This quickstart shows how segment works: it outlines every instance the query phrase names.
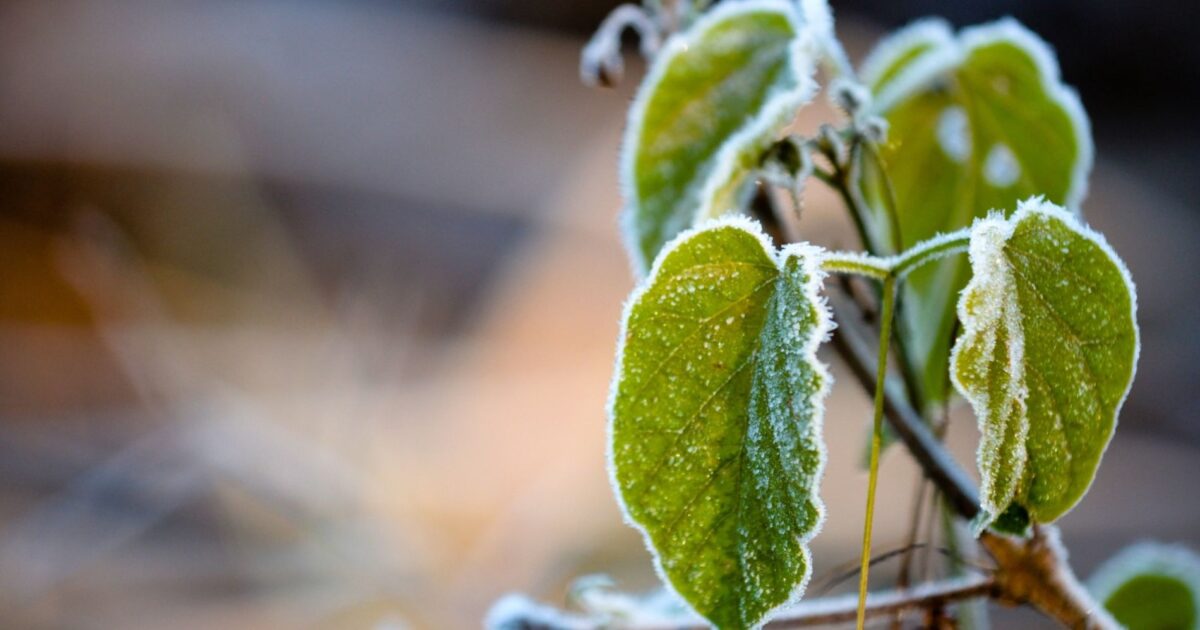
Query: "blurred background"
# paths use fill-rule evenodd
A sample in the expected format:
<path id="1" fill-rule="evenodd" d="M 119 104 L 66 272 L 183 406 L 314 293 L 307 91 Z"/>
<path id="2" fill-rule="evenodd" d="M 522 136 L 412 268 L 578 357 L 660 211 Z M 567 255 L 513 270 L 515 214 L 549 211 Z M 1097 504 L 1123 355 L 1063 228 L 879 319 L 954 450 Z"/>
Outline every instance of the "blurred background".
<path id="1" fill-rule="evenodd" d="M 621 305 L 633 282 L 617 236 L 616 156 L 625 108 L 644 65 L 631 57 L 625 83 L 614 90 L 588 90 L 577 78 L 578 53 L 586 36 L 615 3 L 596 0 L 252 0 L 56 0 L 0 3 L 0 626 L 14 628 L 470 628 L 501 593 L 519 590 L 560 605 L 574 576 L 603 571 L 632 591 L 655 585 L 648 556 L 635 532 L 622 524 L 604 470 L 604 409 Z M 1200 285 L 1200 177 L 1198 19 L 1190 2 L 835 0 L 839 31 L 856 60 L 882 32 L 927 14 L 943 14 L 959 26 L 1013 14 L 1051 41 L 1091 116 L 1098 154 L 1084 211 L 1127 261 L 1138 284 L 1143 343 L 1139 374 L 1096 485 L 1061 525 L 1081 576 L 1120 547 L 1145 537 L 1200 546 L 1200 368 Z M 816 544 L 817 580 L 856 560 L 866 476 L 857 465 L 870 403 L 830 355 L 839 382 L 826 420 L 831 457 L 823 489 L 831 517 Z M 902 450 L 885 456 L 875 549 L 902 545 L 917 476 Z M 818 243 L 856 246 L 833 195 L 813 184 L 805 223 Z M 949 432 L 959 458 L 973 469 L 974 421 L 959 409 Z M 822 99 L 802 115 L 802 128 L 833 116 Z M 995 625 L 1017 627 L 1039 622 L 1028 614 L 1002 612 Z"/>

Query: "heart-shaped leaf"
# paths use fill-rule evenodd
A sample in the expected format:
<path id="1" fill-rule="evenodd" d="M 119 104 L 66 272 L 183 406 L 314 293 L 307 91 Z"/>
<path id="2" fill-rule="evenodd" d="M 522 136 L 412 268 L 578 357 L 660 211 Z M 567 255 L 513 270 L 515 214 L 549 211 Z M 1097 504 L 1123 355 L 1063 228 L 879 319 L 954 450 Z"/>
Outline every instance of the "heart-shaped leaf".
<path id="1" fill-rule="evenodd" d="M 1185 547 L 1155 543 L 1142 543 L 1124 549 L 1097 569 L 1088 582 L 1088 589 L 1118 623 L 1131 630 L 1200 629 L 1200 557 Z"/>
<path id="2" fill-rule="evenodd" d="M 983 513 L 976 525 L 982 528 L 1004 513 L 1008 529 L 1019 529 L 1022 521 L 1050 523 L 1071 509 L 1088 489 L 1117 422 L 1118 413 L 1132 382 L 1139 348 L 1134 287 L 1125 267 L 1104 240 L 1059 207 L 1037 198 L 1022 202 L 1009 220 L 997 215 L 976 221 L 972 229 L 969 254 L 972 277 L 957 306 L 963 330 L 952 354 L 950 376 L 956 388 L 973 405 L 982 434 L 978 452 Z"/>
<path id="3" fill-rule="evenodd" d="M 795 4 L 781 0 L 752 0 L 722 3 L 681 34 L 671 37 L 658 55 L 631 108 L 621 159 L 621 176 L 625 199 L 623 224 L 630 253 L 638 273 L 644 272 L 666 241 L 701 220 L 735 209 L 743 203 L 747 181 L 763 151 L 814 92 L 815 45 L 803 30 Z"/>
<path id="4" fill-rule="evenodd" d="M 825 305 L 817 294 L 822 277 L 816 248 L 792 245 L 777 253 L 753 222 L 734 215 L 684 233 L 663 250 L 650 274 L 627 304 L 610 405 L 610 460 L 614 484 L 628 521 L 643 532 L 662 576 L 697 612 L 721 628 L 755 627 L 772 610 L 798 597 L 811 572 L 807 543 L 820 527 L 824 509 L 816 491 L 825 461 L 821 432 L 824 396 L 831 378 L 814 353 L 832 327 Z"/>
<path id="5" fill-rule="evenodd" d="M 863 152 L 860 188 L 872 217 L 867 245 L 874 253 L 895 254 L 935 235 L 963 228 L 995 208 L 1013 208 L 1018 200 L 1037 194 L 1073 210 L 1082 198 L 1093 154 L 1088 120 L 1074 92 L 1062 84 L 1056 60 L 1047 45 L 1015 21 L 1007 20 L 963 30 L 956 38 L 944 21 L 924 20 L 904 29 L 881 43 L 865 63 L 861 74 L 874 93 L 872 113 L 885 117 L 889 125 L 888 141 L 875 152 Z M 917 395 L 927 404 L 944 400 L 948 392 L 945 367 L 955 323 L 954 300 L 968 278 L 964 261 L 950 258 L 915 271 L 900 290 L 897 324 L 907 362 L 916 370 Z M 878 182 L 879 166 L 865 161 L 879 159 L 894 191 L 894 205 Z"/>

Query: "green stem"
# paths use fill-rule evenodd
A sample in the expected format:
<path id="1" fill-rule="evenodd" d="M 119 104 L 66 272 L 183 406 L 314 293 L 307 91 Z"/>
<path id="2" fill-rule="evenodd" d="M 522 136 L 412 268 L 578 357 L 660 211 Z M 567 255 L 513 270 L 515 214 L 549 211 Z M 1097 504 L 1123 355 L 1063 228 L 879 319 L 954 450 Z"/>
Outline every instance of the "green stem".
<path id="1" fill-rule="evenodd" d="M 821 261 L 822 268 L 827 271 L 837 273 L 855 274 L 884 280 L 891 275 L 891 266 L 888 259 L 855 253 L 839 252 L 832 252 L 825 255 Z"/>
<path id="2" fill-rule="evenodd" d="M 897 276 L 903 276 L 922 265 L 947 256 L 966 251 L 969 245 L 970 235 L 970 228 L 966 228 L 925 240 L 892 259 L 892 273 Z"/>
<path id="3" fill-rule="evenodd" d="M 970 233 L 968 228 L 924 241 L 897 256 L 884 257 L 852 252 L 829 252 L 822 257 L 822 266 L 826 271 L 861 275 L 881 280 L 889 278 L 900 279 L 918 267 L 946 256 L 966 251 L 969 245 Z"/>
<path id="4" fill-rule="evenodd" d="M 873 424 L 865 521 L 862 548 L 862 557 L 857 618 L 857 629 L 862 630 L 865 622 L 866 602 L 868 589 L 871 541 L 880 449 L 882 440 L 885 384 L 895 293 L 895 275 L 889 275 L 884 279 L 882 290 L 881 325 L 874 396 Z"/>

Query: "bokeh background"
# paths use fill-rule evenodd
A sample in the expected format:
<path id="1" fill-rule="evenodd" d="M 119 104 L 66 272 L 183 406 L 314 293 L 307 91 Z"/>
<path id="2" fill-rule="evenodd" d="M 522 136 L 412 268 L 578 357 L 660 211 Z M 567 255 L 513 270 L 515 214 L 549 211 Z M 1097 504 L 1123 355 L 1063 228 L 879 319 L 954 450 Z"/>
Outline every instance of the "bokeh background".
<path id="1" fill-rule="evenodd" d="M 475 628 L 494 598 L 514 589 L 560 605 L 574 576 L 603 571 L 633 591 L 654 586 L 649 560 L 638 536 L 621 523 L 604 471 L 604 408 L 621 304 L 633 282 L 617 237 L 616 153 L 626 105 L 644 65 L 630 57 L 627 81 L 615 90 L 588 90 L 577 79 L 578 53 L 586 35 L 615 3 L 596 0 L 248 0 L 56 0 L 0 3 L 0 626 L 11 628 Z M 1084 211 L 1128 262 L 1138 286 L 1144 344 L 1138 378 L 1095 486 L 1061 527 L 1082 576 L 1122 545 L 1145 538 L 1200 545 L 1200 333 L 1200 252 L 1200 124 L 1195 114 L 1200 74 L 1197 14 L 1189 2 L 847 0 L 833 2 L 848 49 L 859 60 L 880 33 L 927 14 L 944 14 L 959 26 L 1014 14 L 1056 45 L 1066 81 L 1078 87 L 1092 119 L 1098 155 Z M 816 544 L 818 579 L 857 557 L 865 476 L 857 465 L 870 405 L 831 355 L 839 381 L 827 421 L 831 460 L 823 488 L 831 517 Z M 902 450 L 885 457 L 875 549 L 902 544 L 917 475 Z M 812 240 L 847 248 L 856 245 L 832 195 L 814 184 L 805 213 Z M 975 437 L 970 414 L 956 412 L 949 440 L 969 466 Z M 1002 612 L 995 625 L 1020 628 L 1038 623 L 1033 616 Z M 802 115 L 801 127 L 833 116 L 822 100 Z"/>

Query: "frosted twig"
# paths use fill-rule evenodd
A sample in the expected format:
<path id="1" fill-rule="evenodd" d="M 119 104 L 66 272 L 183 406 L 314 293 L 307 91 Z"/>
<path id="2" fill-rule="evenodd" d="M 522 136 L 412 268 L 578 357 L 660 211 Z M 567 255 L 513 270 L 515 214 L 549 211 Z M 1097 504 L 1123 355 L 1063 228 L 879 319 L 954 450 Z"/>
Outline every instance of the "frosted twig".
<path id="1" fill-rule="evenodd" d="M 640 7 L 634 4 L 624 4 L 615 8 L 605 19 L 582 51 L 580 68 L 581 78 L 586 85 L 593 86 L 599 85 L 610 86 L 619 83 L 623 75 L 624 67 L 621 51 L 621 35 L 626 28 L 631 28 L 638 34 L 641 54 L 648 59 L 652 57 L 661 45 L 661 33 L 654 19 Z"/>
<path id="2" fill-rule="evenodd" d="M 487 629 L 492 630 L 536 629 L 541 630 L 597 630 L 604 628 L 619 630 L 692 630 L 706 627 L 691 620 L 676 624 L 664 623 L 660 620 L 642 622 L 636 618 L 618 619 L 589 617 L 581 614 L 564 613 L 521 597 L 509 595 L 500 600 L 487 617 Z M 865 614 L 868 619 L 942 606 L 949 603 L 994 595 L 994 582 L 986 578 L 959 579 L 922 584 L 910 589 L 884 591 L 870 595 L 867 601 Z M 763 626 L 769 629 L 799 628 L 844 623 L 854 620 L 857 613 L 857 597 L 848 595 L 837 597 L 807 600 L 781 612 Z"/>

